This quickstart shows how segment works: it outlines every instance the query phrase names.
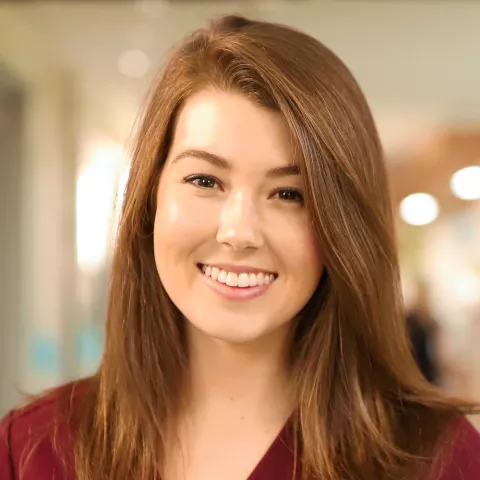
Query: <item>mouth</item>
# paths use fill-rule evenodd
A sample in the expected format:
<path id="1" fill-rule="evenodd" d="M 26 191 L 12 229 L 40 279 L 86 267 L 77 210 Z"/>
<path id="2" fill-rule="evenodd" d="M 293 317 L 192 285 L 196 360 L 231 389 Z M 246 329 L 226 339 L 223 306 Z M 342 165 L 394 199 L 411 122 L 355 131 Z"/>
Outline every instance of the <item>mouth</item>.
<path id="1" fill-rule="evenodd" d="M 275 281 L 278 276 L 278 274 L 266 271 L 261 271 L 257 269 L 254 271 L 232 271 L 226 270 L 216 266 L 199 263 L 197 266 L 201 273 L 210 279 L 214 282 L 233 288 L 242 289 L 246 289 L 269 285 Z"/>

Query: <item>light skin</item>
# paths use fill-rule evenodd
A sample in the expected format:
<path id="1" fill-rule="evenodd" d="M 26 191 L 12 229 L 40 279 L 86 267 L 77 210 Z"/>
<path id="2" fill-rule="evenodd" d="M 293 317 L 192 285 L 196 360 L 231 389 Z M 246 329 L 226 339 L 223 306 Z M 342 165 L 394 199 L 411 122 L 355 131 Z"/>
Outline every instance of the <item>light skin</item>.
<path id="1" fill-rule="evenodd" d="M 294 319 L 314 293 L 323 271 L 323 259 L 313 234 L 309 215 L 303 203 L 301 172 L 293 155 L 289 132 L 280 114 L 257 106 L 242 95 L 206 89 L 187 100 L 178 117 L 172 145 L 159 182 L 154 233 L 155 259 L 160 278 L 167 292 L 186 319 L 191 361 L 190 378 L 192 400 L 190 409 L 180 421 L 178 435 L 181 448 L 167 453 L 166 480 L 233 479 L 245 480 L 283 427 L 293 407 L 290 395 L 286 359 Z M 221 284 L 205 274 L 206 266 L 230 271 L 235 279 L 243 272 L 253 274 L 257 279 L 260 272 L 272 275 L 270 284 L 243 288 Z"/>

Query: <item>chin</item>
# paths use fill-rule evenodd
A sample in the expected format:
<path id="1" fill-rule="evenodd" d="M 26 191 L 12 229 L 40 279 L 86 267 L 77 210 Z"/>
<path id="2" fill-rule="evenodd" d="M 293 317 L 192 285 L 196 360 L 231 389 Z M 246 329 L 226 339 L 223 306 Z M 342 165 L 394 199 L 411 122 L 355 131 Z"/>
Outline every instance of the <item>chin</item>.
<path id="1" fill-rule="evenodd" d="M 199 334 L 204 337 L 207 337 L 213 340 L 235 345 L 240 345 L 251 344 L 269 340 L 276 333 L 286 330 L 286 325 L 274 325 L 266 319 L 258 319 L 250 318 L 246 322 L 246 318 L 243 314 L 241 319 L 231 319 L 230 321 L 224 317 L 215 322 L 209 321 L 208 323 L 188 321 L 191 326 L 192 335 Z"/>

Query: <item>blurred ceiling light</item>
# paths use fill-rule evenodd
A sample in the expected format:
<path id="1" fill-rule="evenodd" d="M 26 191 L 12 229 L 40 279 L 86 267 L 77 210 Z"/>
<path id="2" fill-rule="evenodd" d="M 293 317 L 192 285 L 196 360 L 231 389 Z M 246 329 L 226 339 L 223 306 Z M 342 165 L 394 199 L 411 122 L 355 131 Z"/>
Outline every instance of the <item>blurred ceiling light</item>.
<path id="1" fill-rule="evenodd" d="M 463 200 L 473 200 L 480 199 L 480 166 L 470 166 L 457 171 L 452 177 L 450 184 L 451 189 L 455 196 Z"/>
<path id="2" fill-rule="evenodd" d="M 118 69 L 123 75 L 134 78 L 141 78 L 146 74 L 150 67 L 150 61 L 147 55 L 143 51 L 139 50 L 128 50 L 121 55 L 118 62 Z"/>
<path id="3" fill-rule="evenodd" d="M 156 0 L 135 0 L 134 5 L 134 9 L 140 14 L 149 17 L 157 17 L 162 14 L 165 9 L 169 7 L 170 2 L 166 1 Z"/>
<path id="4" fill-rule="evenodd" d="M 400 205 L 400 214 L 403 220 L 408 224 L 416 226 L 426 225 L 434 221 L 438 217 L 439 209 L 438 202 L 432 195 L 425 193 L 416 193 L 408 196 L 403 199 Z"/>

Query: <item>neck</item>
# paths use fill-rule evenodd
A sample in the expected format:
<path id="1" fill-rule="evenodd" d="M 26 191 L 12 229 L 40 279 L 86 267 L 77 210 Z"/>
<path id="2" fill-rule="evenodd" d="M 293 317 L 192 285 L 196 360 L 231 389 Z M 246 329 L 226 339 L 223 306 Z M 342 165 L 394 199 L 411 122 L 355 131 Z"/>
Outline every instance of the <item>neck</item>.
<path id="1" fill-rule="evenodd" d="M 288 349 L 291 336 L 287 328 L 279 330 L 260 340 L 243 344 L 231 344 L 208 336 L 191 326 L 188 336 L 189 344 L 189 387 L 190 392 L 189 413 L 195 416 L 213 414 L 220 416 L 238 415 L 258 421 L 275 422 L 286 420 L 290 414 L 292 409 L 288 363 Z"/>

